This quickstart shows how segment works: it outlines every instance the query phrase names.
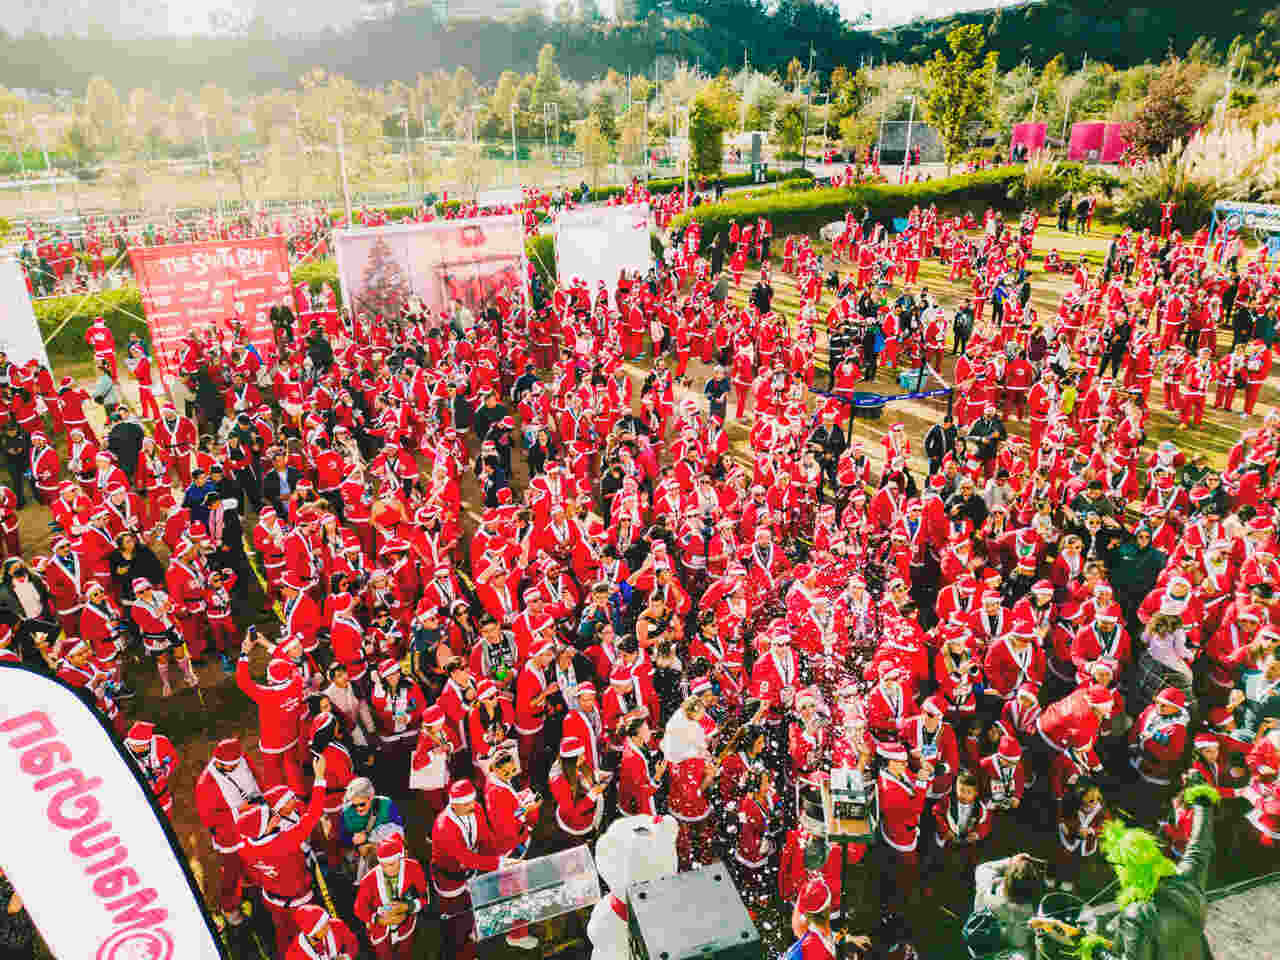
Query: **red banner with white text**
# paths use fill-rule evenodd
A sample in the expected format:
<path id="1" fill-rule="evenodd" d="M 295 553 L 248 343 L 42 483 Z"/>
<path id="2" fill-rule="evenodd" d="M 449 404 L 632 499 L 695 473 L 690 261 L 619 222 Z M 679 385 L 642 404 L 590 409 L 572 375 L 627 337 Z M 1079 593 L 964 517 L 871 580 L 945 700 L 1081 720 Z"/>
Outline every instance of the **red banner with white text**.
<path id="1" fill-rule="evenodd" d="M 167 369 L 176 370 L 178 344 L 190 331 L 215 325 L 220 336 L 229 334 L 238 317 L 247 339 L 264 358 L 274 353 L 274 339 L 268 312 L 273 305 L 291 302 L 288 252 L 283 237 L 265 237 L 240 240 L 130 248 L 129 253 L 153 341 L 153 353 Z"/>

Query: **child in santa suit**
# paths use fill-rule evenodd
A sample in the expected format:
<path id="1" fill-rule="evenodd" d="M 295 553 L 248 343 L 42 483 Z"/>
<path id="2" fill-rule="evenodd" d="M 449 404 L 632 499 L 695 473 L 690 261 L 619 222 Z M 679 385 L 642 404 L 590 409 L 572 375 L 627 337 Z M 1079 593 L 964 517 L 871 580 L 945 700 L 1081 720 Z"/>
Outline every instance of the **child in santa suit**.
<path id="1" fill-rule="evenodd" d="M 1163 807 L 1166 793 L 1183 768 L 1182 760 L 1186 745 L 1190 720 L 1185 692 L 1172 686 L 1159 691 L 1154 701 L 1143 710 L 1129 731 L 1130 764 L 1150 787 L 1143 791 L 1144 799 Z"/>
<path id="2" fill-rule="evenodd" d="M 238 578 L 232 570 L 224 568 L 210 572 L 206 594 L 206 612 L 209 625 L 210 645 L 218 654 L 226 672 L 233 672 L 233 667 L 226 653 L 234 648 L 234 638 L 237 631 L 231 608 L 231 592 Z"/>
<path id="3" fill-rule="evenodd" d="M 743 793 L 737 804 L 737 839 L 733 853 L 733 868 L 745 903 L 751 908 L 758 908 L 766 902 L 771 884 L 767 875 L 770 861 L 775 851 L 770 835 L 776 796 L 774 792 L 772 775 L 766 768 L 747 772 L 742 785 Z"/>
<path id="4" fill-rule="evenodd" d="M 1058 834 L 1059 842 L 1054 858 L 1057 875 L 1056 879 L 1065 891 L 1073 891 L 1086 863 L 1096 858 L 1099 847 L 1099 839 L 1109 814 L 1104 804 L 1101 788 L 1091 780 L 1081 780 L 1064 798 L 1058 817 Z M 1048 884 L 1052 887 L 1056 881 L 1051 879 Z"/>
<path id="5" fill-rule="evenodd" d="M 939 867 L 949 873 L 959 872 L 971 884 L 983 842 L 990 833 L 992 825 L 990 811 L 981 798 L 978 777 L 970 771 L 964 770 L 957 775 L 951 794 L 936 801 L 933 806 L 935 828 L 933 848 L 929 853 L 931 872 Z M 929 890 L 926 885 L 926 897 Z"/>

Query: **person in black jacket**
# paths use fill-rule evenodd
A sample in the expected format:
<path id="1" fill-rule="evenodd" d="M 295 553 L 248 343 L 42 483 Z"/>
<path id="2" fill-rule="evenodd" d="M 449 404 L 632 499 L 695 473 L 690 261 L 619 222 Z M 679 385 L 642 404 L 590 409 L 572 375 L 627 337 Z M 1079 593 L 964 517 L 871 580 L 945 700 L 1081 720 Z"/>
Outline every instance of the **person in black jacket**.
<path id="1" fill-rule="evenodd" d="M 304 477 L 297 468 L 288 465 L 288 457 L 283 447 L 276 447 L 273 457 L 273 465 L 264 475 L 262 481 L 262 497 L 272 505 L 282 520 L 288 520 L 288 500 Z"/>
<path id="2" fill-rule="evenodd" d="M 770 311 L 774 290 L 766 277 L 763 273 L 753 288 L 750 297 L 750 301 L 762 315 Z"/>
<path id="3" fill-rule="evenodd" d="M 814 454 L 822 470 L 819 486 L 819 499 L 823 501 L 823 490 L 826 485 L 830 485 L 834 492 L 838 490 L 836 471 L 839 459 L 847 447 L 847 442 L 843 431 L 837 422 L 834 410 L 824 410 L 822 418 L 809 435 L 807 443 L 809 448 Z"/>
<path id="4" fill-rule="evenodd" d="M 929 472 L 931 476 L 941 469 L 942 463 L 947 454 L 955 450 L 958 431 L 951 416 L 947 415 L 941 423 L 935 423 L 927 432 L 924 439 L 924 452 L 929 461 Z"/>
<path id="5" fill-rule="evenodd" d="M 965 298 L 960 309 L 955 314 L 953 320 L 953 356 L 959 356 L 966 352 L 967 344 L 974 328 L 974 315 L 970 298 Z"/>
<path id="6" fill-rule="evenodd" d="M 126 417 L 127 407 L 117 406 L 108 411 L 108 419 L 111 425 L 107 440 L 107 449 L 115 455 L 122 471 L 132 480 L 136 475 L 138 461 L 146 434 L 141 425 L 131 412 Z"/>
<path id="7" fill-rule="evenodd" d="M 724 366 L 716 365 L 712 377 L 708 379 L 704 387 L 704 392 L 708 399 L 709 407 L 709 412 L 712 417 L 718 417 L 723 421 L 726 417 L 728 396 L 731 391 L 731 381 Z"/>
<path id="8" fill-rule="evenodd" d="M 486 439 L 492 426 L 501 422 L 508 414 L 507 408 L 499 402 L 497 395 L 487 387 L 480 390 L 482 404 L 475 412 L 472 424 L 476 437 L 482 441 Z"/>
<path id="9" fill-rule="evenodd" d="M 10 484 L 16 498 L 16 508 L 21 509 L 25 504 L 24 488 L 26 475 L 29 465 L 31 444 L 29 434 L 11 417 L 5 425 L 4 431 L 0 438 L 10 478 Z"/>

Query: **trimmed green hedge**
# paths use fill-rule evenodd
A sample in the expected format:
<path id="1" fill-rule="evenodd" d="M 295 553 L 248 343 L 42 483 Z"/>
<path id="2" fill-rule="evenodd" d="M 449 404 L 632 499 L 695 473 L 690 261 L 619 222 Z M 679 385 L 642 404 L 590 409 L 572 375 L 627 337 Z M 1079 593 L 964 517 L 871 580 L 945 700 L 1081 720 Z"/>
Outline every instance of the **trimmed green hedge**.
<path id="1" fill-rule="evenodd" d="M 683 189 L 684 181 L 682 177 L 655 179 L 650 181 L 648 187 L 650 194 L 664 195 Z M 814 180 L 813 171 L 796 169 L 788 171 L 767 171 L 765 182 L 772 183 L 779 181 Z M 755 183 L 754 177 L 749 173 L 726 174 L 719 177 L 726 189 L 749 186 Z M 591 191 L 592 200 L 603 200 L 624 194 L 627 187 L 614 185 L 600 188 Z M 696 186 L 699 178 L 691 174 L 690 183 Z"/>
<path id="2" fill-rule="evenodd" d="M 538 234 L 531 237 L 526 238 L 526 253 L 535 270 L 542 280 L 548 291 L 553 290 L 557 282 L 557 263 L 554 236 L 550 234 Z"/>
<path id="3" fill-rule="evenodd" d="M 148 328 L 140 318 L 144 317 L 140 292 L 136 287 L 128 286 L 103 292 L 87 299 L 77 295 L 42 299 L 34 302 L 35 315 L 42 335 L 45 339 L 61 327 L 55 338 L 46 345 L 51 359 L 88 359 L 92 354 L 84 338 L 89 325 L 96 316 L 103 316 L 118 345 L 123 347 L 133 332 L 148 338 Z"/>
<path id="4" fill-rule="evenodd" d="M 946 211 L 974 210 L 979 213 L 989 205 L 999 209 L 1017 209 L 1009 197 L 1010 187 L 1022 181 L 1023 167 L 1015 166 L 908 185 L 868 184 L 796 192 L 784 190 L 746 199 L 699 207 L 676 218 L 672 225 L 673 230 L 695 220 L 702 224 L 702 240 L 705 245 L 718 233 L 727 232 L 731 223 L 766 217 L 772 221 L 776 237 L 791 233 L 814 233 L 825 224 L 842 219 L 851 208 L 857 214 L 866 205 L 874 219 L 887 223 L 898 217 L 905 217 L 913 206 L 927 207 L 931 203 Z"/>

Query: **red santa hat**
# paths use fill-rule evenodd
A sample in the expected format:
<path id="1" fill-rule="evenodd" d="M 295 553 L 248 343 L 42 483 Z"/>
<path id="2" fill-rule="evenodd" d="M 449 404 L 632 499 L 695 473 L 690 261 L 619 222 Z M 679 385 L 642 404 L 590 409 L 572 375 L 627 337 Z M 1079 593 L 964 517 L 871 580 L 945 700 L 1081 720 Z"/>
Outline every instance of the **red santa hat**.
<path id="1" fill-rule="evenodd" d="M 824 912 L 830 908 L 833 898 L 832 893 L 824 879 L 820 876 L 814 876 L 808 880 L 801 891 L 796 904 L 798 911 L 805 914 L 815 914 Z"/>
<path id="2" fill-rule="evenodd" d="M 1016 761 L 1020 759 L 1022 755 L 1022 749 L 1021 745 L 1017 739 L 1007 735 L 1000 738 L 998 749 L 998 753 L 1001 758 L 1012 761 Z"/>
<path id="3" fill-rule="evenodd" d="M 1098 684 L 1090 684 L 1086 689 L 1086 701 L 1091 708 L 1106 709 L 1109 714 L 1114 704 L 1114 694 L 1109 689 Z"/>
<path id="4" fill-rule="evenodd" d="M 462 804 L 474 802 L 476 798 L 476 790 L 470 780 L 464 779 L 460 779 L 451 784 L 449 788 L 449 800 L 451 804 Z"/>
<path id="5" fill-rule="evenodd" d="M 1155 696 L 1155 702 L 1159 704 L 1164 704 L 1175 708 L 1180 711 L 1185 711 L 1187 707 L 1187 697 L 1183 690 L 1173 687 L 1165 687 Z"/>
<path id="6" fill-rule="evenodd" d="M 386 679 L 401 672 L 401 665 L 399 661 L 389 657 L 380 661 L 378 665 L 378 673 L 381 678 Z"/>
<path id="7" fill-rule="evenodd" d="M 395 862 L 405 855 L 405 848 L 402 835 L 398 833 L 393 833 L 377 845 L 376 852 L 379 862 L 384 863 Z"/>
<path id="8" fill-rule="evenodd" d="M 136 595 L 152 589 L 152 585 L 149 580 L 143 577 L 138 577 L 133 580 L 131 585 L 134 593 Z"/>
<path id="9" fill-rule="evenodd" d="M 574 692 L 579 699 L 585 696 L 595 697 L 597 693 L 595 686 L 590 680 L 585 680 L 576 685 Z"/>
<path id="10" fill-rule="evenodd" d="M 571 758 L 582 756 L 586 750 L 580 737 L 571 735 L 565 737 L 562 741 L 560 747 L 560 756 L 563 758 Z"/>
<path id="11" fill-rule="evenodd" d="M 1219 740 L 1214 734 L 1203 732 L 1196 735 L 1193 740 L 1193 745 L 1196 750 L 1201 750 L 1219 746 Z"/>
<path id="12" fill-rule="evenodd" d="M 622 687 L 630 685 L 634 682 L 634 678 L 626 667 L 619 665 L 614 668 L 610 675 L 610 684 Z"/>
<path id="13" fill-rule="evenodd" d="M 711 692 L 713 688 L 710 679 L 706 675 L 694 680 L 690 687 L 690 691 L 692 695 L 699 696 L 707 692 Z"/>
<path id="14" fill-rule="evenodd" d="M 238 739 L 232 738 L 225 738 L 216 744 L 211 758 L 220 764 L 230 765 L 238 763 L 243 757 L 243 749 Z"/>
<path id="15" fill-rule="evenodd" d="M 1118 604 L 1111 603 L 1105 606 L 1102 606 L 1097 609 L 1095 616 L 1096 620 L 1107 622 L 1117 622 L 1120 618 L 1121 614 L 1121 610 Z"/>
<path id="16" fill-rule="evenodd" d="M 934 694 L 925 699 L 921 706 L 922 712 L 941 717 L 945 715 L 947 705 L 943 696 L 939 694 Z"/>
<path id="17" fill-rule="evenodd" d="M 146 721 L 136 721 L 131 725 L 125 738 L 125 744 L 130 745 L 142 745 L 149 744 L 154 736 L 155 730 L 154 724 Z"/>
<path id="18" fill-rule="evenodd" d="M 497 697 L 498 689 L 491 679 L 483 678 L 476 686 L 476 696 L 477 700 L 483 700 L 492 697 Z"/>
<path id="19" fill-rule="evenodd" d="M 272 685 L 285 685 L 291 681 L 295 672 L 295 666 L 285 658 L 274 658 L 268 663 L 267 674 L 268 683 Z"/>
<path id="20" fill-rule="evenodd" d="M 307 904 L 297 908 L 294 912 L 294 919 L 300 931 L 308 937 L 318 936 L 330 919 L 329 915 L 325 909 L 315 904 Z"/>

